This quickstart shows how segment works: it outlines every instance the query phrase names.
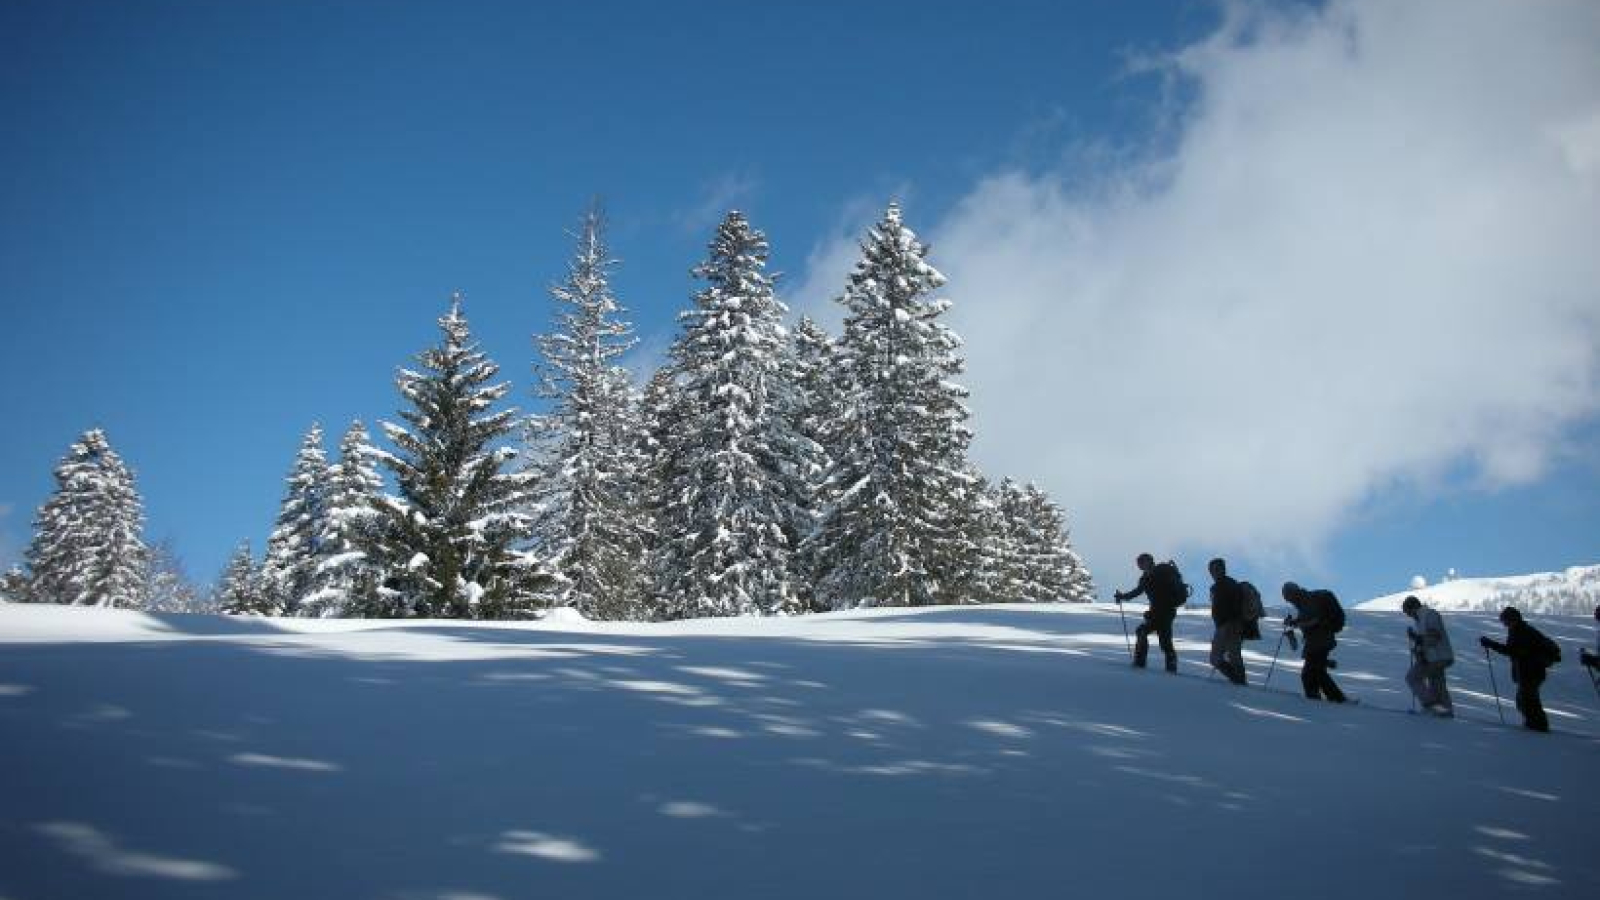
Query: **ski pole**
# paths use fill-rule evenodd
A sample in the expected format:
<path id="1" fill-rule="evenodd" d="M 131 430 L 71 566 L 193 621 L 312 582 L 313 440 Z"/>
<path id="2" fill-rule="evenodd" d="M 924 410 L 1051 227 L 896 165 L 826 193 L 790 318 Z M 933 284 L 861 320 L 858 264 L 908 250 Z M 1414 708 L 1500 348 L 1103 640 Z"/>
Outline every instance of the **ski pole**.
<path id="1" fill-rule="evenodd" d="M 1586 669 L 1590 677 L 1592 686 L 1594 687 L 1598 696 L 1600 696 L 1600 675 L 1597 675 L 1596 669 L 1593 666 Z"/>
<path id="2" fill-rule="evenodd" d="M 1488 666 L 1492 689 L 1496 700 L 1497 710 L 1501 723 L 1505 725 L 1505 718 L 1497 686 L 1494 669 L 1489 653 L 1489 649 L 1486 645 L 1484 649 L 1486 666 Z"/>
<path id="3" fill-rule="evenodd" d="M 1288 629 L 1284 629 L 1280 634 L 1280 639 L 1275 649 L 1269 669 L 1263 683 L 1264 688 L 1269 685 L 1279 655 L 1285 638 L 1288 633 Z"/>

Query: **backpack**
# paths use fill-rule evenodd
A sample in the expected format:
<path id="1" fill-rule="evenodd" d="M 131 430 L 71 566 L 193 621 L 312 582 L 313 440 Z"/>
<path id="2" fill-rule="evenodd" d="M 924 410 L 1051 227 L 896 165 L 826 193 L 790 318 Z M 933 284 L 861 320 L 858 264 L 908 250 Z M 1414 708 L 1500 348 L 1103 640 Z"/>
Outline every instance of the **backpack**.
<path id="1" fill-rule="evenodd" d="M 1536 646 L 1537 660 L 1546 668 L 1561 662 L 1561 654 L 1559 646 L 1556 642 L 1541 632 L 1531 629 L 1538 639 Z"/>
<path id="2" fill-rule="evenodd" d="M 1154 593 L 1159 593 L 1159 597 L 1152 597 L 1174 607 L 1183 606 L 1191 593 L 1191 589 L 1183 580 L 1181 573 L 1175 563 L 1170 560 L 1156 565 L 1152 571 L 1151 585 Z"/>
<path id="3" fill-rule="evenodd" d="M 1346 622 L 1346 615 L 1342 606 L 1331 591 L 1323 590 L 1318 590 L 1310 593 L 1321 602 L 1322 610 L 1321 618 L 1326 621 L 1326 630 L 1335 634 L 1340 632 L 1344 629 Z"/>
<path id="4" fill-rule="evenodd" d="M 1265 612 L 1259 591 L 1252 583 L 1242 580 L 1239 584 L 1242 600 L 1243 617 L 1247 623 L 1253 623 L 1264 617 Z"/>

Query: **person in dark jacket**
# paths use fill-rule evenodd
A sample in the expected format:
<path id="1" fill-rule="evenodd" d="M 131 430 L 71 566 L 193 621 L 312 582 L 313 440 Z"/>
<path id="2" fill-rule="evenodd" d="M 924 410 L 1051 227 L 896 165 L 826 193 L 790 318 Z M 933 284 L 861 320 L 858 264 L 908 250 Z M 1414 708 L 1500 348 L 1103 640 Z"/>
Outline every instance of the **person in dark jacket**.
<path id="1" fill-rule="evenodd" d="M 1324 699 L 1337 703 L 1344 703 L 1346 698 L 1329 673 L 1331 653 L 1337 644 L 1333 620 L 1337 599 L 1331 592 L 1324 590 L 1308 590 L 1293 582 L 1286 582 L 1282 588 L 1282 597 L 1295 609 L 1295 613 L 1284 620 L 1285 628 L 1299 628 L 1304 634 L 1303 661 L 1301 679 L 1305 695 L 1311 699 Z"/>
<path id="2" fill-rule="evenodd" d="M 1580 650 L 1580 660 L 1583 666 L 1589 669 L 1600 669 L 1600 628 L 1597 628 L 1595 653 L 1588 650 Z M 1600 621 L 1600 606 L 1596 606 L 1594 613 L 1595 620 Z"/>
<path id="3" fill-rule="evenodd" d="M 1208 569 L 1213 581 L 1210 592 L 1211 612 L 1215 628 L 1210 657 L 1211 665 L 1235 684 L 1244 685 L 1247 681 L 1242 653 L 1245 625 L 1243 591 L 1238 582 L 1227 574 L 1225 560 L 1218 558 L 1210 561 Z"/>
<path id="4" fill-rule="evenodd" d="M 1525 728 L 1540 732 L 1549 732 L 1550 728 L 1540 695 L 1540 688 L 1545 679 L 1548 665 L 1545 648 L 1548 638 L 1527 623 L 1518 609 L 1507 606 L 1498 617 L 1507 629 L 1507 638 L 1504 644 L 1486 636 L 1480 638 L 1480 644 L 1484 647 L 1506 656 L 1510 659 L 1512 680 L 1517 685 L 1516 707 L 1523 716 Z"/>
<path id="5" fill-rule="evenodd" d="M 1113 595 L 1118 603 L 1144 595 L 1148 599 L 1149 607 L 1144 615 L 1144 622 L 1137 627 L 1133 666 L 1141 668 L 1145 667 L 1148 653 L 1149 635 L 1153 632 L 1157 635 L 1160 647 L 1165 657 L 1165 667 L 1168 672 L 1176 673 L 1178 660 L 1172 636 L 1173 623 L 1181 600 L 1170 595 L 1170 590 L 1157 573 L 1157 567 L 1151 554 L 1142 552 L 1135 561 L 1142 574 L 1137 585 L 1131 592 L 1117 592 Z"/>

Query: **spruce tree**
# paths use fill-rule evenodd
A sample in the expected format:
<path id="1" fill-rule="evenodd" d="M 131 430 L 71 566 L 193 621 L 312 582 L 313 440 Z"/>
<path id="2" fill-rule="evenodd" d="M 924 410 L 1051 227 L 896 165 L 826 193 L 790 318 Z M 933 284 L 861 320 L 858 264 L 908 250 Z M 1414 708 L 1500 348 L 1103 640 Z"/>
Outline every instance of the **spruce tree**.
<path id="1" fill-rule="evenodd" d="M 228 615 L 272 615 L 275 611 L 274 602 L 264 589 L 261 571 L 254 559 L 249 542 L 245 541 L 238 545 L 217 582 L 212 601 L 218 612 Z"/>
<path id="2" fill-rule="evenodd" d="M 679 381 L 681 428 L 667 439 L 664 484 L 669 500 L 656 524 L 660 535 L 660 591 L 674 617 L 787 613 L 801 609 L 793 559 L 815 448 L 798 428 L 799 407 L 787 334 L 782 322 L 786 309 L 773 292 L 773 278 L 766 273 L 768 249 L 765 238 L 737 211 L 729 213 L 716 231 L 707 261 L 693 272 L 708 285 L 695 296 L 695 307 L 680 316 L 685 328 L 673 350 Z"/>
<path id="3" fill-rule="evenodd" d="M 631 326 L 619 318 L 623 311 L 608 282 L 614 261 L 606 248 L 602 215 L 596 206 L 587 213 L 576 236 L 577 247 L 565 281 L 549 290 L 557 311 L 552 332 L 536 339 L 542 357 L 536 394 L 551 404 L 548 414 L 531 418 L 529 432 L 537 545 L 566 581 L 559 601 L 594 619 L 638 619 L 644 617 L 638 561 L 643 549 L 644 527 L 635 488 L 641 466 L 633 397 L 627 372 L 614 362 L 634 344 Z"/>
<path id="4" fill-rule="evenodd" d="M 841 301 L 848 311 L 838 348 L 843 382 L 831 446 L 835 459 L 824 487 L 828 504 L 813 540 L 820 598 L 835 608 L 859 604 L 899 606 L 959 602 L 962 577 L 982 557 L 972 522 L 979 517 L 979 484 L 965 455 L 972 436 L 967 427 L 966 390 L 952 380 L 962 372 L 958 337 L 939 321 L 949 302 L 929 297 L 946 279 L 925 260 L 926 249 L 903 223 L 899 206 L 891 205 L 882 220 L 870 231 Z"/>
<path id="5" fill-rule="evenodd" d="M 1007 478 L 997 491 L 999 515 L 999 543 L 1003 548 L 995 599 L 1005 602 L 1034 602 L 1051 601 L 1088 602 L 1093 600 L 1094 588 L 1088 571 L 1072 547 L 1061 508 L 1034 484 L 1020 485 Z"/>
<path id="6" fill-rule="evenodd" d="M 825 609 L 816 599 L 815 584 L 820 572 L 818 562 L 811 554 L 817 546 L 809 540 L 815 530 L 825 494 L 823 480 L 831 467 L 832 454 L 829 449 L 839 400 L 838 357 L 832 337 L 809 316 L 802 316 L 794 329 L 791 351 L 799 432 L 808 440 L 811 456 L 807 466 L 809 474 L 799 482 L 804 496 L 796 508 L 797 518 L 793 530 L 800 540 L 796 566 L 802 603 L 808 610 L 819 611 Z"/>
<path id="7" fill-rule="evenodd" d="M 555 582 L 533 553 L 522 548 L 532 535 L 532 522 L 525 510 L 530 475 L 507 470 L 518 452 L 503 443 L 517 421 L 515 409 L 494 409 L 510 389 L 508 383 L 489 384 L 499 369 L 476 348 L 458 294 L 438 324 L 444 334 L 440 344 L 418 355 L 421 371 L 401 370 L 396 385 L 409 407 L 399 413 L 405 424 L 383 423 L 384 431 L 398 451 L 379 458 L 394 476 L 398 495 L 385 495 L 378 503 L 382 528 L 366 549 L 386 575 L 384 589 L 397 615 L 497 619 L 533 616 Z"/>
<path id="8" fill-rule="evenodd" d="M 345 616 L 363 618 L 389 617 L 393 612 L 384 608 L 379 592 L 383 574 L 365 550 L 377 537 L 381 523 L 377 507 L 384 485 L 377 468 L 378 454 L 363 423 L 357 419 L 348 427 L 339 444 L 339 461 L 330 467 L 318 573 L 320 586 L 301 610 L 303 615 L 326 617 Z"/>
<path id="9" fill-rule="evenodd" d="M 148 551 L 142 539 L 143 509 L 132 475 L 99 428 L 86 432 L 72 447 L 55 470 L 56 488 L 37 514 L 35 536 L 24 554 L 30 571 L 24 599 L 40 602 L 137 609 L 142 605 L 147 579 Z"/>
<path id="10" fill-rule="evenodd" d="M 268 540 L 262 569 L 263 587 L 272 601 L 272 615 L 296 615 L 305 601 L 320 590 L 324 581 L 320 567 L 328 552 L 324 542 L 327 530 L 329 471 L 321 425 L 313 424 L 305 436 L 286 480 L 286 491 L 272 532 Z"/>

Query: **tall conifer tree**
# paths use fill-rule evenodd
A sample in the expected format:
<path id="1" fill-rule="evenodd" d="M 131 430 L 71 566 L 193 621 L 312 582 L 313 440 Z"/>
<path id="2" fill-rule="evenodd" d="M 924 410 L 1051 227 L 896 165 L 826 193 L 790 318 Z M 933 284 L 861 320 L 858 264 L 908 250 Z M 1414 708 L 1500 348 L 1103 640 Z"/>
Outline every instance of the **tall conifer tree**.
<path id="1" fill-rule="evenodd" d="M 29 571 L 24 599 L 40 602 L 138 609 L 143 603 L 147 582 L 148 550 L 142 538 L 143 507 L 131 473 L 99 428 L 86 432 L 72 447 L 55 470 L 56 488 L 37 514 L 35 534 L 25 555 Z"/>

